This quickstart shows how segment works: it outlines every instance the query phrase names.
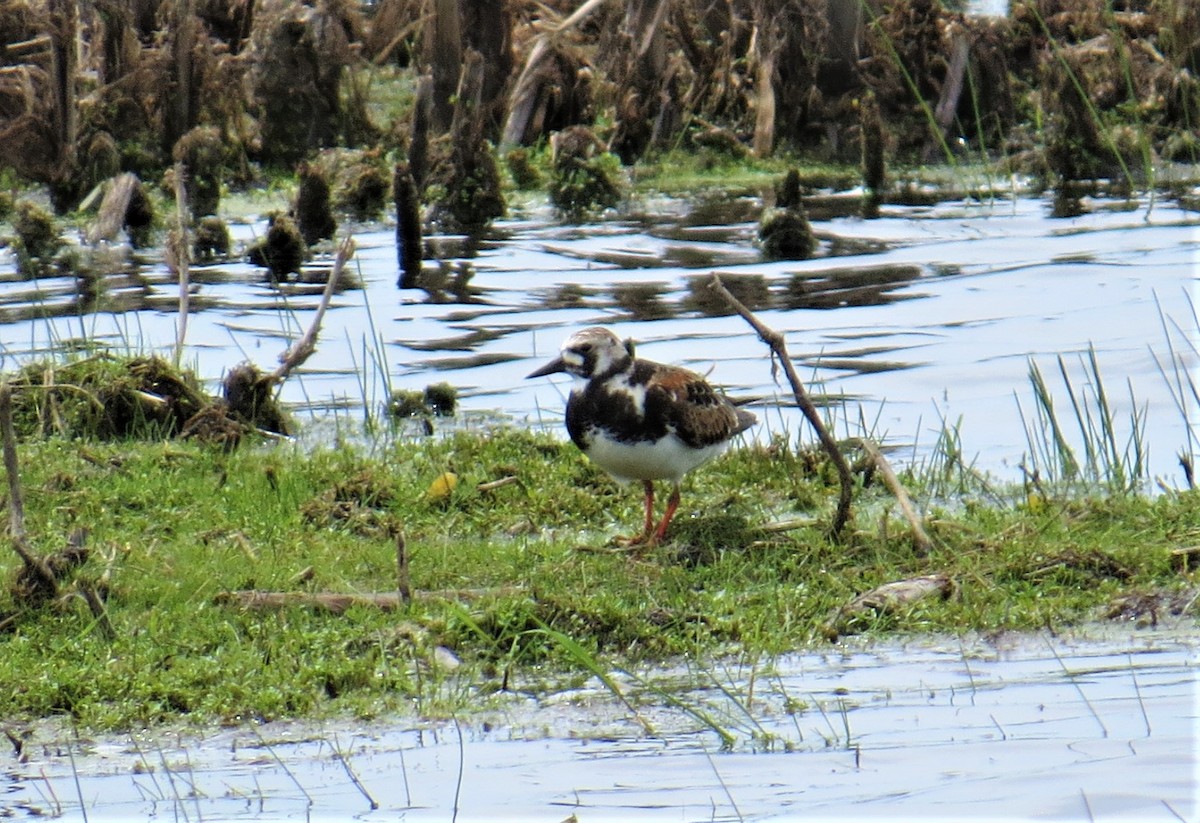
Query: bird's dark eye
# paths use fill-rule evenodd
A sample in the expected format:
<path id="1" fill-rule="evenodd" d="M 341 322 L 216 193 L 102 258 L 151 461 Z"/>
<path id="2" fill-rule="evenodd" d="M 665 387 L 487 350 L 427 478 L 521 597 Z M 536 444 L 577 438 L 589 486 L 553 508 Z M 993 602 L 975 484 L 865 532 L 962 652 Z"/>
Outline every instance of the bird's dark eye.
<path id="1" fill-rule="evenodd" d="M 586 354 L 591 351 L 592 347 L 590 343 L 579 344 L 578 349 L 579 353 Z"/>

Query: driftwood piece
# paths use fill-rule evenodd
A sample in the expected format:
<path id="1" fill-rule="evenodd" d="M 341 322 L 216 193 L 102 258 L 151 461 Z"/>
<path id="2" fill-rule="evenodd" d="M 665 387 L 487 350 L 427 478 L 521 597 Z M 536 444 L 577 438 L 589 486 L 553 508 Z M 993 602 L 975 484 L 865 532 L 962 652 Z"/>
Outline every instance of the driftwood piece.
<path id="1" fill-rule="evenodd" d="M 834 537 L 839 536 L 849 517 L 853 493 L 853 480 L 849 465 L 833 437 L 824 424 L 816 407 L 809 397 L 787 351 L 783 336 L 765 325 L 722 284 L 719 274 L 713 273 L 710 287 L 754 329 L 771 350 L 773 356 L 782 367 L 791 387 L 798 406 L 815 431 L 822 447 L 836 468 L 840 483 L 839 503 L 831 530 Z"/>
<path id="2" fill-rule="evenodd" d="M 399 592 L 363 593 L 315 592 L 289 592 L 246 590 L 220 592 L 213 600 L 219 605 L 228 605 L 254 611 L 267 611 L 301 607 L 341 614 L 353 607 L 359 606 L 389 611 L 404 607 L 407 602 Z M 522 593 L 524 588 L 517 586 L 494 589 L 467 589 L 411 592 L 411 598 L 418 601 L 476 600 L 489 596 L 504 596 Z"/>
<path id="3" fill-rule="evenodd" d="M 102 241 L 113 241 L 125 225 L 128 211 L 135 191 L 141 184 L 136 175 L 127 171 L 108 181 L 97 218 L 87 230 L 86 239 L 90 245 Z"/>
<path id="4" fill-rule="evenodd" d="M 927 598 L 935 596 L 945 599 L 951 596 L 956 590 L 954 583 L 946 574 L 937 573 L 883 584 L 854 598 L 844 605 L 834 610 L 823 625 L 822 630 L 827 639 L 832 640 L 847 633 L 851 623 L 856 619 L 871 614 L 887 614 Z"/>
<path id="5" fill-rule="evenodd" d="M 939 131 L 926 148 L 924 155 L 925 162 L 932 162 L 937 156 L 938 152 L 947 150 L 946 136 L 956 114 L 963 89 L 970 51 L 970 40 L 966 32 L 960 31 L 953 36 L 951 57 L 947 70 L 946 78 L 934 111 L 934 117 Z"/>
<path id="6" fill-rule="evenodd" d="M 926 531 L 909 494 L 896 475 L 889 462 L 875 443 L 865 438 L 859 440 L 858 444 L 868 456 L 882 477 L 885 484 L 895 497 L 905 518 L 909 523 L 912 529 L 919 556 L 927 556 L 932 549 L 932 543 Z"/>

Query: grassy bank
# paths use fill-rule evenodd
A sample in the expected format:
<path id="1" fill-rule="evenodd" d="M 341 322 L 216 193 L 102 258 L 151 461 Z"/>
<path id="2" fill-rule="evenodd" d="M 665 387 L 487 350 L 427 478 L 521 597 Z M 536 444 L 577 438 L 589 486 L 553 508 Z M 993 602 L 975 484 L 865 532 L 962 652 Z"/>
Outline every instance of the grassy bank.
<path id="1" fill-rule="evenodd" d="M 885 491 L 872 485 L 859 492 L 853 530 L 836 544 L 824 532 L 836 491 L 823 462 L 784 445 L 745 445 L 689 477 L 670 543 L 640 555 L 612 549 L 609 538 L 639 525 L 640 494 L 617 486 L 570 446 L 546 435 L 514 430 L 397 442 L 371 455 L 344 447 L 305 454 L 290 445 L 247 447 L 231 454 L 200 444 L 35 440 L 18 448 L 29 543 L 42 556 L 58 551 L 82 528 L 90 554 L 72 584 L 100 592 L 111 633 L 78 596 L 29 608 L 13 578 L 22 564 L 11 551 L 3 559 L 0 710 L 6 719 L 67 715 L 87 727 L 118 728 L 179 718 L 225 722 L 337 713 L 367 716 L 394 710 L 435 715 L 469 710 L 501 690 L 589 676 L 589 666 L 720 652 L 734 644 L 752 656 L 827 643 L 831 630 L 873 633 L 1051 628 L 1104 617 L 1151 620 L 1189 606 L 1196 579 L 1180 549 L 1200 544 L 1200 496 L 1195 492 L 1064 500 L 1020 496 L 1016 503 L 962 497 L 944 512 L 925 501 L 934 549 L 922 557 Z M 309 593 L 395 592 L 397 584 L 397 533 L 403 535 L 414 599 L 394 612 L 359 604 L 340 614 L 299 604 L 249 610 L 220 596 L 235 589 Z M 943 575 L 942 593 L 901 606 L 836 613 L 857 596 L 887 582 L 927 575 Z M 788 520 L 793 528 L 773 532 L 766 526 Z"/>

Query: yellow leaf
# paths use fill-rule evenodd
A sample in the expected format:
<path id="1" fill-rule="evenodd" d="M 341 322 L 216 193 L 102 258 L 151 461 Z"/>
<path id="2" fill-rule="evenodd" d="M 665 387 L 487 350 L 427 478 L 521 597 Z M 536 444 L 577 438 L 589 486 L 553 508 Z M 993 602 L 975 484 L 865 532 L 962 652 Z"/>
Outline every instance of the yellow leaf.
<path id="1" fill-rule="evenodd" d="M 426 502 L 443 502 L 449 497 L 456 487 L 458 483 L 458 479 L 457 475 L 451 472 L 444 472 L 433 481 L 426 492 L 425 496 Z"/>

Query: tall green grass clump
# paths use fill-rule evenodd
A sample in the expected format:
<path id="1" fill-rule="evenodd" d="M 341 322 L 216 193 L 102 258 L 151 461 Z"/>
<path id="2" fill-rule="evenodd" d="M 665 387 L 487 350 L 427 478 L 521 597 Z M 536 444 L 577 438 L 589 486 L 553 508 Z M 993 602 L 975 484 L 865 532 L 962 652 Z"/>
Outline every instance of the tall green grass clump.
<path id="1" fill-rule="evenodd" d="M 1149 480 L 1146 432 L 1146 406 L 1138 404 L 1130 385 L 1128 389 L 1129 412 L 1119 415 L 1115 412 L 1102 376 L 1094 347 L 1089 346 L 1086 357 L 1081 357 L 1082 379 L 1073 376 L 1064 357 L 1057 357 L 1058 373 L 1068 406 L 1065 410 L 1056 405 L 1054 392 L 1037 362 L 1030 361 L 1029 379 L 1034 398 L 1033 408 L 1029 412 L 1017 401 L 1027 438 L 1029 461 L 1026 469 L 1028 481 L 1040 487 L 1047 485 L 1067 490 L 1100 491 L 1127 494 L 1137 491 Z"/>

